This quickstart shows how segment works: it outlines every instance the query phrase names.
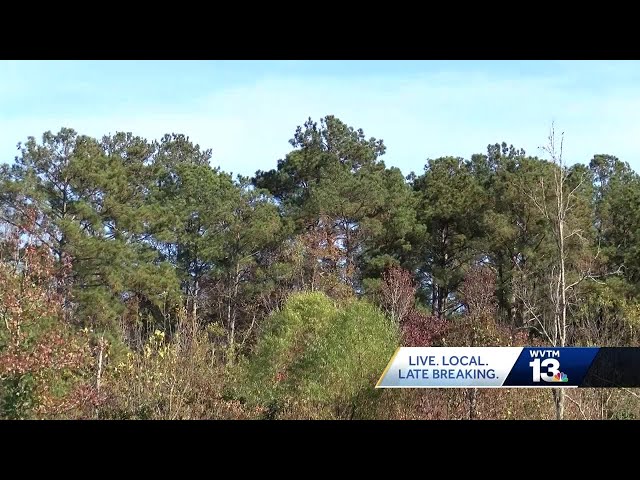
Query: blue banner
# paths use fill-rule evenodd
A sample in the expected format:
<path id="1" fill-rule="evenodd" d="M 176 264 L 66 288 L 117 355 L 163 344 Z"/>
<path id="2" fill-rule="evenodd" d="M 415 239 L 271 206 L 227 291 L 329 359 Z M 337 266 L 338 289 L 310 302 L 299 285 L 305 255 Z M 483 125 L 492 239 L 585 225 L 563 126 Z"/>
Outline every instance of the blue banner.
<path id="1" fill-rule="evenodd" d="M 581 385 L 599 349 L 598 347 L 589 348 L 575 347 L 553 348 L 534 348 L 528 347 L 523 349 L 521 353 L 503 384 L 504 387 L 516 386 L 545 387 L 577 387 Z"/>
<path id="2" fill-rule="evenodd" d="M 629 347 L 415 347 L 401 347 L 395 352 L 375 388 L 466 388 L 559 387 L 564 388 L 587 387 L 603 388 L 640 387 L 640 348 Z"/>

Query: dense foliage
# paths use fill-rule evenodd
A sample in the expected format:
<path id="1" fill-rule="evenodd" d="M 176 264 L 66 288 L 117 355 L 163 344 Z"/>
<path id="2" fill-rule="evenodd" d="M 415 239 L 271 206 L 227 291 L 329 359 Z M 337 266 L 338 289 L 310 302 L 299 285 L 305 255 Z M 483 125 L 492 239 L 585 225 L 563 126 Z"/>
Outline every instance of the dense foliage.
<path id="1" fill-rule="evenodd" d="M 640 418 L 640 404 L 634 391 L 581 391 L 570 396 L 519 390 L 376 391 L 372 386 L 399 345 L 640 345 L 640 176 L 618 158 L 603 153 L 568 166 L 561 158 L 553 134 L 543 159 L 502 142 L 468 158 L 447 157 L 431 159 L 406 174 L 384 163 L 385 143 L 328 115 L 317 122 L 309 119 L 295 130 L 290 152 L 271 169 L 258 171 L 252 178 L 234 177 L 213 166 L 212 154 L 178 133 L 152 141 L 125 132 L 93 139 L 66 128 L 24 141 L 14 162 L 0 165 L 0 418 L 554 418 Z"/>
<path id="2" fill-rule="evenodd" d="M 249 400 L 268 407 L 268 414 L 274 416 L 287 408 L 305 409 L 311 417 L 335 416 L 339 418 L 352 418 L 363 415 L 375 392 L 372 388 L 398 344 L 397 328 L 380 310 L 363 300 L 352 300 L 338 305 L 321 292 L 290 295 L 283 309 L 273 314 L 264 322 L 264 330 L 254 352 L 241 367 L 236 381 L 240 395 L 244 394 Z"/>

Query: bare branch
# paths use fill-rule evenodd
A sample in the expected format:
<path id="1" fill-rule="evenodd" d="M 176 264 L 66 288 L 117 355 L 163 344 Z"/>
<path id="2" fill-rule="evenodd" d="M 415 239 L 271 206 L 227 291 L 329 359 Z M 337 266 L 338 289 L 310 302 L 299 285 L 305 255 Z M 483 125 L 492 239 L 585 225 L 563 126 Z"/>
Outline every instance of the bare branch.
<path id="1" fill-rule="evenodd" d="M 583 175 L 577 185 L 568 193 L 567 198 L 567 207 L 568 207 L 570 199 L 575 197 L 575 193 L 583 184 L 585 180 L 585 179 L 584 175 Z"/>
<path id="2" fill-rule="evenodd" d="M 537 321 L 541 331 L 552 344 L 554 344 L 554 342 L 549 334 L 546 329 L 541 319 L 535 312 L 529 303 L 525 299 L 520 297 L 520 299 L 527 310 L 527 311 L 533 318 L 524 322 L 528 323 L 532 320 Z"/>
<path id="3" fill-rule="evenodd" d="M 566 393 L 565 392 L 565 397 L 575 405 L 577 406 L 584 420 L 588 419 L 588 418 L 583 409 L 581 404 L 572 398 Z"/>
<path id="4" fill-rule="evenodd" d="M 256 322 L 256 316 L 254 313 L 252 320 L 252 321 L 249 327 L 245 333 L 241 342 L 239 349 L 243 347 L 251 332 Z"/>
<path id="5" fill-rule="evenodd" d="M 583 240 L 583 241 L 586 240 L 582 235 L 582 229 L 577 229 L 573 231 L 570 234 L 565 237 L 565 239 L 568 239 L 572 237 L 573 236 L 577 236 Z"/>
<path id="6" fill-rule="evenodd" d="M 637 398 L 640 398 L 640 395 L 639 395 L 631 390 L 625 387 L 618 387 L 627 393 Z"/>

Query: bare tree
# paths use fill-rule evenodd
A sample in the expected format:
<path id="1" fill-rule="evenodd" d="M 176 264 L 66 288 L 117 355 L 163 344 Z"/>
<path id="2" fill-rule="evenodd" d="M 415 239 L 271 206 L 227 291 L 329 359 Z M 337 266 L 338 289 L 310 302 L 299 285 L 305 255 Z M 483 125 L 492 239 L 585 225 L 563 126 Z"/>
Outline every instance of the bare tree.
<path id="1" fill-rule="evenodd" d="M 387 312 L 395 323 L 399 324 L 407 317 L 414 307 L 416 288 L 410 272 L 394 265 L 383 273 L 383 282 L 381 290 L 383 307 Z"/>
<path id="2" fill-rule="evenodd" d="M 571 211 L 575 208 L 578 191 L 585 179 L 581 177 L 573 188 L 568 186 L 569 171 L 563 158 L 564 133 L 561 135 L 559 148 L 557 144 L 554 125 L 552 125 L 547 144 L 543 149 L 547 154 L 554 165 L 553 174 L 553 183 L 550 187 L 546 186 L 542 176 L 536 189 L 524 189 L 525 193 L 550 226 L 555 245 L 555 256 L 551 270 L 551 279 L 549 283 L 549 291 L 552 302 L 553 313 L 548 319 L 524 299 L 525 308 L 545 338 L 554 346 L 564 347 L 567 343 L 567 305 L 567 296 L 570 290 L 586 278 L 593 276 L 590 268 L 571 284 L 567 280 L 567 243 L 571 237 L 577 236 L 583 241 L 582 230 L 578 228 L 568 231 L 568 218 Z M 565 398 L 564 389 L 552 389 L 557 419 L 563 419 Z"/>
<path id="3" fill-rule="evenodd" d="M 460 287 L 461 299 L 466 310 L 465 315 L 466 319 L 465 326 L 470 333 L 469 343 L 472 348 L 484 343 L 477 335 L 481 324 L 494 321 L 497 304 L 495 295 L 496 283 L 496 274 L 489 266 L 475 265 L 466 275 Z M 477 406 L 478 388 L 472 388 L 467 391 L 468 415 L 469 420 L 477 419 L 479 415 Z"/>

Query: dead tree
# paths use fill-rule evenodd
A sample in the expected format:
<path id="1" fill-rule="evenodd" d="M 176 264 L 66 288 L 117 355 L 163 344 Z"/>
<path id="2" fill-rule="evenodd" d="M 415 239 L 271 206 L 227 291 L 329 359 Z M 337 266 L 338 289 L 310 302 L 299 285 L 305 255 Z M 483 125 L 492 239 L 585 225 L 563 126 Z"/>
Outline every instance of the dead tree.
<path id="1" fill-rule="evenodd" d="M 544 177 L 540 178 L 539 184 L 535 190 L 525 189 L 526 194 L 548 223 L 554 240 L 555 248 L 549 291 L 552 302 L 553 313 L 549 321 L 532 305 L 525 300 L 525 308 L 536 323 L 539 330 L 552 346 L 565 347 L 568 339 L 567 302 L 568 293 L 578 284 L 585 279 L 593 276 L 590 268 L 581 274 L 576 281 L 569 283 L 567 279 L 567 244 L 570 238 L 577 236 L 583 241 L 582 230 L 578 228 L 568 230 L 568 218 L 576 203 L 578 191 L 584 182 L 584 178 L 580 178 L 572 189 L 569 185 L 569 171 L 563 158 L 564 133 L 561 135 L 559 149 L 556 142 L 555 128 L 552 124 L 547 145 L 543 148 L 553 164 L 553 184 L 549 187 L 545 185 Z M 562 419 L 564 415 L 565 394 L 563 389 L 552 389 L 557 419 Z"/>

